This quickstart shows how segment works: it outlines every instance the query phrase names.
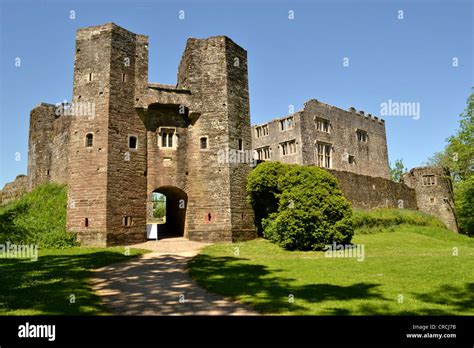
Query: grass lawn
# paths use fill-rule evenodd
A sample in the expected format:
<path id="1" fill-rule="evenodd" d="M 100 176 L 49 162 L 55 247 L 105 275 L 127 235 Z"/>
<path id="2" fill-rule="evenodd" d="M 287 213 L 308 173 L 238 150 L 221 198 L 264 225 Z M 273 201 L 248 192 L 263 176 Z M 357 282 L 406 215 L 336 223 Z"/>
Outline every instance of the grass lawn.
<path id="1" fill-rule="evenodd" d="M 0 259 L 0 272 L 1 276 L 0 289 L 0 315 L 98 315 L 107 314 L 106 310 L 101 306 L 99 297 L 93 294 L 88 282 L 93 269 L 99 268 L 109 264 L 121 261 L 144 252 L 143 250 L 130 249 L 130 256 L 126 256 L 124 247 L 100 248 L 75 247 L 64 249 L 39 249 L 39 256 L 37 261 L 13 259 Z M 70 303 L 71 295 L 75 295 L 75 303 Z"/>
<path id="2" fill-rule="evenodd" d="M 220 244 L 207 247 L 189 263 L 191 276 L 202 286 L 213 292 L 228 296 L 250 305 L 260 312 L 268 314 L 299 315 L 474 315 L 474 240 L 435 226 L 400 225 L 383 232 L 368 234 L 355 234 L 352 243 L 365 245 L 365 261 L 359 261 L 355 258 L 327 258 L 323 252 L 307 252 L 287 251 L 274 244 L 262 239 L 230 245 Z M 453 256 L 453 248 L 457 248 L 459 256 Z"/>

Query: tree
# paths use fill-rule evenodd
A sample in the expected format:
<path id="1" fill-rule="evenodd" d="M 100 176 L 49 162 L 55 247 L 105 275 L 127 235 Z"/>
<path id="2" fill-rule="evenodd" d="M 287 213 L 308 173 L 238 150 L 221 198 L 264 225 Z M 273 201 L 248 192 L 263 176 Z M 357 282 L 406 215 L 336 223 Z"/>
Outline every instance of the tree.
<path id="1" fill-rule="evenodd" d="M 269 201 L 269 196 L 256 194 L 257 190 L 249 192 L 257 207 L 266 207 L 261 221 L 264 237 L 277 243 L 288 250 L 323 250 L 328 244 L 337 243 L 350 243 L 353 234 L 352 217 L 352 212 L 350 204 L 344 197 L 334 176 L 321 168 L 297 165 L 284 165 L 280 163 L 265 166 L 259 174 L 252 177 L 251 184 L 247 187 L 258 188 L 271 187 L 273 191 Z M 266 172 L 272 172 L 271 178 L 261 175 Z M 266 206 L 266 202 L 270 202 L 270 209 Z"/>
<path id="2" fill-rule="evenodd" d="M 397 182 L 401 182 L 403 175 L 406 171 L 406 169 L 403 163 L 402 159 L 397 159 L 399 160 L 396 160 L 393 167 L 390 164 L 390 176 L 392 181 Z"/>
<path id="3" fill-rule="evenodd" d="M 460 226 L 462 232 L 472 236 L 474 233 L 474 175 L 472 175 L 465 180 L 463 180 L 456 184 L 455 197 L 455 204 L 458 221 L 458 225 Z"/>
<path id="4" fill-rule="evenodd" d="M 461 232 L 472 235 L 474 234 L 474 200 L 473 196 L 474 190 L 474 95 L 472 92 L 467 101 L 467 106 L 464 112 L 460 115 L 459 128 L 455 134 L 447 139 L 447 144 L 444 150 L 435 154 L 428 160 L 428 164 L 446 167 L 449 169 L 453 182 L 455 197 L 455 205 L 458 222 Z"/>
<path id="5" fill-rule="evenodd" d="M 153 205 L 153 218 L 158 218 L 156 219 L 164 220 L 166 216 L 166 196 L 160 193 L 153 193 L 153 199 L 152 197 Z"/>

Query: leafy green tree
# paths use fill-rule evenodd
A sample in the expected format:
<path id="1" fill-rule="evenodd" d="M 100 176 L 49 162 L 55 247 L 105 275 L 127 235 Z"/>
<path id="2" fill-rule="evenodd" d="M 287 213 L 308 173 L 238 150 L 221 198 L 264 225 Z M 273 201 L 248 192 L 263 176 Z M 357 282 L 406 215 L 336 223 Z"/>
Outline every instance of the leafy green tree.
<path id="1" fill-rule="evenodd" d="M 164 219 L 166 216 L 166 196 L 160 193 L 154 193 L 153 196 L 153 217 L 159 219 Z"/>
<path id="2" fill-rule="evenodd" d="M 455 204 L 458 220 L 458 224 L 462 232 L 469 235 L 474 236 L 474 175 L 470 175 L 466 180 L 463 180 L 456 184 L 455 195 Z"/>
<path id="3" fill-rule="evenodd" d="M 390 164 L 390 176 L 392 181 L 397 182 L 401 182 L 403 174 L 406 172 L 406 169 L 403 163 L 402 159 L 397 159 L 399 160 L 396 160 L 393 167 Z"/>
<path id="4" fill-rule="evenodd" d="M 352 218 L 352 212 L 350 204 L 343 196 L 336 179 L 329 172 L 317 167 L 294 165 L 286 165 L 276 162 L 272 164 L 267 164 L 257 173 L 253 175 L 247 186 L 251 200 L 260 212 L 262 227 L 265 238 L 269 239 L 290 250 L 323 250 L 325 246 L 334 242 L 339 243 L 350 243 L 353 233 Z M 271 194 L 267 194 L 266 188 L 271 190 Z M 265 173 L 271 174 L 267 177 Z"/>

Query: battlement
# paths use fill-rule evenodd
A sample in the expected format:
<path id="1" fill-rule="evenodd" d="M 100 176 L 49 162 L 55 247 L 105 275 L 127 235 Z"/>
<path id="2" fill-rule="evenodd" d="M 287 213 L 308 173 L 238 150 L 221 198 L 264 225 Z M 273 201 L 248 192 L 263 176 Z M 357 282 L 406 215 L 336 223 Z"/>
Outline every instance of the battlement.
<path id="1" fill-rule="evenodd" d="M 269 121 L 253 125 L 252 128 L 258 127 L 269 124 L 274 122 L 278 122 L 287 118 L 292 117 L 305 111 L 309 107 L 316 104 L 323 107 L 347 114 L 351 114 L 347 116 L 353 116 L 358 117 L 363 120 L 368 122 L 370 121 L 374 122 L 383 126 L 385 125 L 385 120 L 371 114 L 367 114 L 362 110 L 357 111 L 354 107 L 350 106 L 348 110 L 343 109 L 329 104 L 324 103 L 316 99 L 310 99 L 304 103 L 304 107 L 301 109 L 291 114 L 274 118 Z"/>
<path id="2" fill-rule="evenodd" d="M 305 101 L 305 105 L 304 109 L 306 109 L 306 106 L 311 103 L 317 103 L 322 105 L 325 107 L 334 109 L 340 112 L 357 116 L 361 117 L 365 120 L 380 123 L 378 124 L 384 125 L 385 121 L 382 119 L 369 113 L 370 114 L 365 114 L 365 111 L 361 110 L 357 111 L 356 108 L 352 107 L 352 106 L 348 108 L 348 110 L 343 109 L 336 106 L 330 105 L 317 100 L 318 99 L 311 99 L 306 102 Z"/>
<path id="3" fill-rule="evenodd" d="M 212 36 L 205 38 L 188 38 L 187 40 L 187 44 L 197 43 L 202 42 L 217 42 L 215 41 L 227 42 L 231 43 L 236 46 L 237 46 L 244 51 L 246 51 L 246 50 L 236 43 L 232 39 L 227 36 L 223 35 L 218 35 L 216 36 Z"/>
<path id="4" fill-rule="evenodd" d="M 258 159 L 269 160 L 275 160 L 290 163 L 309 164 L 323 166 L 327 168 L 352 172 L 357 174 L 389 178 L 387 147 L 384 121 L 361 110 L 357 112 L 352 106 L 348 111 L 319 101 L 315 99 L 310 99 L 304 103 L 304 107 L 295 113 L 282 117 L 275 118 L 266 123 L 252 126 L 253 147 L 257 152 Z M 324 163 L 320 163 L 325 158 Z M 324 155 L 320 154 L 324 151 Z"/>
<path id="5" fill-rule="evenodd" d="M 436 176 L 437 190 L 433 185 L 410 189 L 388 182 L 388 160 L 384 120 L 353 108 L 345 110 L 312 99 L 307 101 L 302 109 L 291 114 L 276 118 L 262 125 L 262 129 L 250 125 L 247 51 L 226 36 L 188 39 L 179 65 L 176 85 L 153 83 L 148 81 L 148 36 L 135 34 L 113 23 L 77 29 L 74 68 L 73 103 L 94 104 L 94 117 L 60 117 L 54 104 L 40 103 L 31 111 L 30 120 L 27 179 L 20 177 L 10 196 L 22 191 L 27 183 L 32 188 L 44 182 L 68 183 L 68 202 L 67 229 L 78 234 L 78 239 L 86 244 L 100 245 L 131 244 L 146 240 L 147 219 L 153 210 L 152 194 L 159 192 L 167 197 L 166 227 L 191 240 L 214 241 L 234 241 L 256 237 L 253 212 L 246 199 L 245 182 L 251 168 L 248 163 L 220 161 L 215 156 L 223 149 L 255 150 L 260 159 L 318 166 L 351 174 L 344 174 L 345 181 L 362 207 L 366 200 L 375 199 L 377 206 L 392 198 L 391 204 L 404 195 L 410 199 L 413 190 L 421 193 L 417 197 L 420 206 L 424 206 L 422 198 L 450 199 L 449 187 L 440 174 L 428 171 L 428 179 L 414 172 L 406 178 L 415 186 Z M 374 194 L 380 187 L 394 188 L 384 191 L 387 197 Z M 361 190 L 367 193 L 363 201 L 358 197 Z"/>
<path id="6" fill-rule="evenodd" d="M 117 32 L 124 35 L 133 35 L 137 37 L 142 43 L 148 43 L 148 36 L 146 35 L 136 34 L 112 22 L 110 22 L 105 24 L 83 28 L 79 28 L 76 32 L 76 40 L 86 39 L 90 39 L 95 36 L 100 35 L 106 33 Z"/>

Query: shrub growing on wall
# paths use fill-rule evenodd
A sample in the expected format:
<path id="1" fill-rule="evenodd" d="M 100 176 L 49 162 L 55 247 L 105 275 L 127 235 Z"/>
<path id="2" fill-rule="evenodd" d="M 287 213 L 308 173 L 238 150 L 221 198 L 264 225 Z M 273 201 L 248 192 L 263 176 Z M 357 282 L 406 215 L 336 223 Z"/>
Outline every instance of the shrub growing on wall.
<path id="1" fill-rule="evenodd" d="M 275 196 L 278 200 L 278 206 L 275 212 L 270 213 L 262 222 L 265 237 L 290 250 L 323 250 L 326 245 L 334 243 L 343 244 L 350 243 L 353 233 L 352 212 L 350 204 L 344 196 L 339 188 L 337 180 L 328 172 L 317 167 L 293 165 L 285 169 L 277 180 Z"/>

